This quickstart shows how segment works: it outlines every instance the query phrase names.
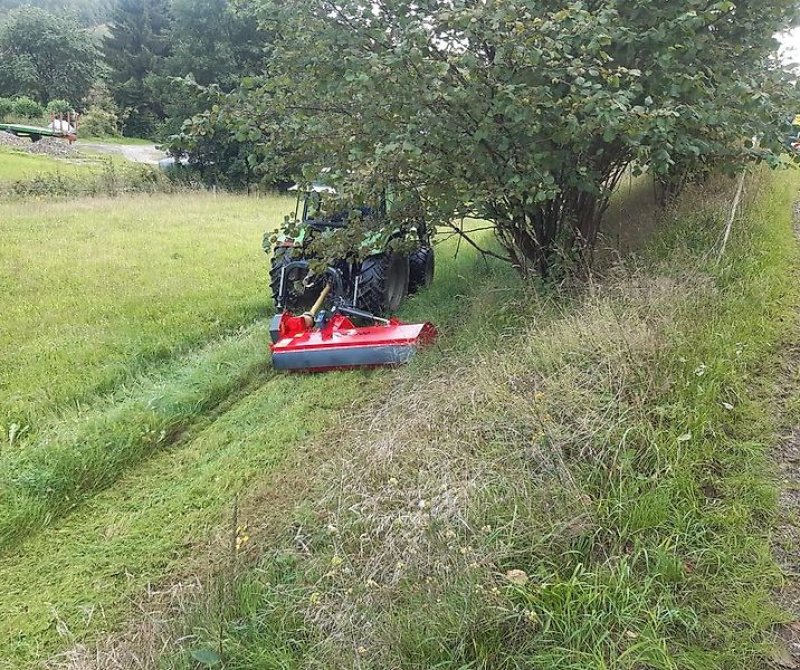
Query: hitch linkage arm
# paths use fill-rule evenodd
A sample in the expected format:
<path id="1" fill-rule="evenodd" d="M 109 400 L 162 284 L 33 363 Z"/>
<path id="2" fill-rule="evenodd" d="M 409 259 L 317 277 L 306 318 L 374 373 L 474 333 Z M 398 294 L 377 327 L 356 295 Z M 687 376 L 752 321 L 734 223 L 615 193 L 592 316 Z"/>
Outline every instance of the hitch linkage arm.
<path id="1" fill-rule="evenodd" d="M 352 317 L 361 318 L 388 325 L 389 321 L 373 314 L 356 308 L 344 295 L 343 279 L 339 270 L 328 267 L 323 276 L 330 282 L 333 299 L 333 308 L 332 313 L 339 313 Z M 286 285 L 285 278 L 287 273 L 294 269 L 311 270 L 308 261 L 302 260 L 296 260 L 285 264 L 281 270 L 279 292 L 276 303 L 276 311 L 282 311 L 285 307 Z"/>

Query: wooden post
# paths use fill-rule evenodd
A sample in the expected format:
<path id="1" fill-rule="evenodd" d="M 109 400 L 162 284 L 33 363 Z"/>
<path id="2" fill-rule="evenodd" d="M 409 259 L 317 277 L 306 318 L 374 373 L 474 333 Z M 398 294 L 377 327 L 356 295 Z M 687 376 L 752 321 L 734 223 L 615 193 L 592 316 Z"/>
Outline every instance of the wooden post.
<path id="1" fill-rule="evenodd" d="M 740 177 L 735 197 L 733 203 L 730 215 L 725 228 L 722 242 L 717 259 L 717 264 L 720 263 L 726 250 L 727 245 L 731 232 L 732 228 L 739 206 L 743 192 L 746 175 L 746 171 L 743 171 Z"/>

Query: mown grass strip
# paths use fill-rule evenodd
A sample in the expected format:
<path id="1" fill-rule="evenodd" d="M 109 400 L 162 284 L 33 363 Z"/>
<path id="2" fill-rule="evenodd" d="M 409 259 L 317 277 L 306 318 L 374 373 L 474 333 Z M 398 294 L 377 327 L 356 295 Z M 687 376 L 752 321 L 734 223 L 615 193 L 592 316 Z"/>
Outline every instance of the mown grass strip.
<path id="1" fill-rule="evenodd" d="M 35 441 L 18 450 L 7 451 L 0 460 L 0 549 L 8 547 L 13 541 L 46 525 L 75 507 L 92 494 L 114 483 L 124 471 L 157 452 L 174 444 L 189 426 L 222 404 L 247 392 L 257 380 L 262 384 L 267 378 L 268 361 L 267 348 L 268 328 L 260 323 L 239 335 L 222 339 L 189 357 L 180 367 L 174 366 L 165 377 L 141 380 L 123 401 L 102 403 L 98 409 L 83 416 L 71 426 L 68 421 L 56 425 Z"/>
<path id="2" fill-rule="evenodd" d="M 251 483 L 275 471 L 276 486 L 283 485 L 279 469 L 287 455 L 318 440 L 330 443 L 343 429 L 341 410 L 385 396 L 406 373 L 381 370 L 309 375 L 278 375 L 256 372 L 255 388 L 208 420 L 201 420 L 176 446 L 146 451 L 136 467 L 116 468 L 114 485 L 90 495 L 66 517 L 52 518 L 47 531 L 19 539 L 7 548 L 0 566 L 0 605 L 6 615 L 0 619 L 0 669 L 33 667 L 58 651 L 93 645 L 132 616 L 131 599 L 140 600 L 148 583 L 183 579 L 189 570 L 203 570 L 206 557 L 201 548 L 227 523 L 233 498 L 253 489 Z M 407 302 L 403 315 L 405 319 L 429 318 L 438 323 L 444 334 L 440 349 L 467 346 L 455 333 L 473 333 L 482 325 L 486 302 L 509 291 L 508 284 L 516 281 L 511 270 L 485 264 L 468 251 L 453 259 L 454 246 L 440 247 L 435 285 Z M 163 379 L 145 389 L 128 389 L 137 408 L 147 398 L 163 396 L 152 389 L 169 388 L 177 397 L 188 398 L 192 365 L 175 362 L 172 372 L 163 371 Z M 234 338 L 226 346 L 237 346 L 240 356 L 232 365 L 238 370 L 253 354 L 256 366 L 268 363 L 266 333 L 260 325 L 248 334 L 256 339 L 244 345 Z M 97 421 L 123 408 L 122 396 L 98 411 Z M 135 422 L 123 425 L 122 442 L 140 433 Z M 426 367 L 437 354 L 436 348 L 420 357 L 415 365 Z M 195 362 L 211 363 L 209 357 L 201 352 Z M 181 381 L 176 377 L 182 369 L 187 373 Z"/>
<path id="3" fill-rule="evenodd" d="M 193 424 L 230 398 L 240 396 L 256 379 L 262 384 L 272 373 L 269 364 L 268 344 L 269 338 L 266 325 L 257 325 L 238 335 L 224 338 L 176 364 L 167 365 L 160 375 L 145 378 L 86 412 L 72 424 L 68 421 L 59 422 L 32 441 L 0 454 L 0 549 L 6 548 L 24 536 L 45 526 L 73 509 L 94 493 L 114 483 L 125 471 L 161 449 L 169 447 Z M 407 318 L 434 319 L 446 334 L 468 318 L 460 298 L 474 294 L 477 284 L 467 286 L 462 270 L 474 267 L 475 254 L 466 253 L 456 260 L 442 259 L 439 279 L 431 289 L 410 302 L 406 309 Z M 497 268 L 486 265 L 484 277 L 497 273 Z"/>
<path id="4" fill-rule="evenodd" d="M 240 399 L 212 421 L 194 429 L 186 439 L 172 448 L 160 450 L 131 470 L 121 472 L 116 484 L 98 493 L 68 516 L 54 521 L 46 532 L 33 534 L 3 554 L 0 569 L 0 670 L 36 669 L 56 654 L 100 641 L 145 606 L 151 584 L 155 591 L 190 582 L 195 570 L 201 573 L 209 556 L 207 545 L 229 518 L 234 498 L 246 492 L 251 482 L 279 466 L 288 453 L 326 430 L 335 430 L 334 413 L 367 391 L 365 380 L 358 374 L 336 374 L 325 382 L 308 376 L 301 379 L 275 378 Z"/>

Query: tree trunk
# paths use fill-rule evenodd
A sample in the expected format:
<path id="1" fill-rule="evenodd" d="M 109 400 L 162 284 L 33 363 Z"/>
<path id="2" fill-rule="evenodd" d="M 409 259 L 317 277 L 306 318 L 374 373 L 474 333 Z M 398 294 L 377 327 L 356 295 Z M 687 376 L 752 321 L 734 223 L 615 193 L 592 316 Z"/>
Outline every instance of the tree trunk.
<path id="1" fill-rule="evenodd" d="M 513 260 L 514 265 L 522 275 L 526 276 L 533 272 L 544 278 L 549 277 L 558 266 L 567 272 L 576 263 L 584 268 L 591 263 L 593 250 L 596 243 L 600 224 L 607 202 L 585 192 L 576 192 L 566 196 L 559 196 L 540 205 L 526 206 L 518 202 L 506 202 L 504 207 L 494 206 L 495 212 L 502 211 L 504 216 L 495 218 L 498 239 Z"/>

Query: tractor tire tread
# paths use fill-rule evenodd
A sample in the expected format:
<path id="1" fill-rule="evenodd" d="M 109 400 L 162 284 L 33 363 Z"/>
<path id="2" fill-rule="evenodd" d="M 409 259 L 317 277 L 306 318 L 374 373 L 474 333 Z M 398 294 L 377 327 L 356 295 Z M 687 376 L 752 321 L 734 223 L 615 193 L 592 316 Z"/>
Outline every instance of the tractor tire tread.
<path id="1" fill-rule="evenodd" d="M 410 267 L 409 278 L 409 293 L 412 294 L 428 286 L 431 282 L 433 278 L 434 268 L 434 251 L 432 247 L 426 244 L 418 247 L 409 254 L 409 263 Z M 429 261 L 431 265 L 430 274 L 428 271 L 428 265 Z"/>
<path id="2" fill-rule="evenodd" d="M 389 264 L 387 254 L 378 254 L 368 258 L 364 261 L 359 275 L 358 296 L 358 307 L 377 316 L 383 316 L 385 309 L 385 298 Z"/>
<path id="3" fill-rule="evenodd" d="M 288 250 L 284 248 L 275 248 L 270 267 L 270 285 L 273 303 L 276 308 L 280 290 L 282 267 L 291 260 Z M 284 308 L 292 311 L 296 311 L 302 307 L 302 299 L 294 291 L 290 290 L 286 292 Z"/>

